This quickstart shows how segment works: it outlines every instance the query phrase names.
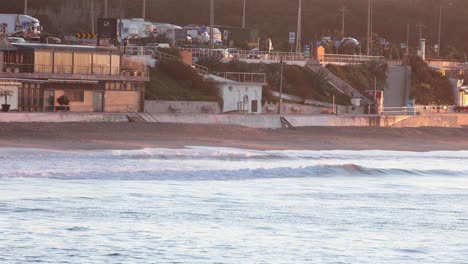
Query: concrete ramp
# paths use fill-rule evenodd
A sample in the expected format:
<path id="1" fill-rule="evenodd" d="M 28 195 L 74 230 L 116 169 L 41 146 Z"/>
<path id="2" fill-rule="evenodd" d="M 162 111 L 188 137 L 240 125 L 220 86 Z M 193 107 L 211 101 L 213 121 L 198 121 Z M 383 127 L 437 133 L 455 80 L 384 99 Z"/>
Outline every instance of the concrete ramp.
<path id="1" fill-rule="evenodd" d="M 387 73 L 387 85 L 384 91 L 384 107 L 401 107 L 406 106 L 406 103 L 409 98 L 410 94 L 411 80 L 411 66 L 405 66 L 389 65 Z"/>

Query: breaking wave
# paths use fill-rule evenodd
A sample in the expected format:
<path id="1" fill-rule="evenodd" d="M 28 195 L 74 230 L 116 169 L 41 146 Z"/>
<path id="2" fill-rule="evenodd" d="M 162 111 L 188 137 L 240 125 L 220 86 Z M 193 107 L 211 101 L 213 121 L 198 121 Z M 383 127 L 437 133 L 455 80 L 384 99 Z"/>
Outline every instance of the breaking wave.
<path id="1" fill-rule="evenodd" d="M 240 180 L 286 178 L 347 177 L 422 176 L 451 176 L 460 177 L 468 175 L 468 169 L 463 165 L 468 155 L 467 151 L 451 152 L 427 152 L 423 153 L 413 152 L 381 151 L 261 151 L 223 148 L 192 147 L 185 149 L 157 149 L 90 151 L 63 151 L 11 148 L 0 148 L 0 178 L 29 178 L 76 179 L 166 180 L 185 181 L 198 180 Z"/>

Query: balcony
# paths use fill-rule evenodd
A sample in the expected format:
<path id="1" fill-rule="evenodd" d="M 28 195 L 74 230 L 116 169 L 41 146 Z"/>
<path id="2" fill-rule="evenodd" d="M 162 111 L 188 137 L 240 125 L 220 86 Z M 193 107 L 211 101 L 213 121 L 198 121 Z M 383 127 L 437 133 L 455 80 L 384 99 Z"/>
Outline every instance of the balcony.
<path id="1" fill-rule="evenodd" d="M 138 67 L 134 66 L 130 67 L 111 67 L 107 65 L 97 65 L 95 64 L 91 66 L 67 65 L 54 65 L 32 64 L 2 63 L 0 66 L 0 78 L 7 78 L 38 79 L 77 79 L 84 80 L 107 81 L 149 81 L 149 72 L 147 67 Z"/>

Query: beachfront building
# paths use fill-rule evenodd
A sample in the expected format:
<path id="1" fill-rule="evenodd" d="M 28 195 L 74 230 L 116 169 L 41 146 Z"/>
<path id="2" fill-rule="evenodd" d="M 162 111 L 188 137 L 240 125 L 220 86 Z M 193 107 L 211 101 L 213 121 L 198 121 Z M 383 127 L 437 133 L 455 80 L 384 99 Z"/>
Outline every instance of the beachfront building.
<path id="1" fill-rule="evenodd" d="M 115 112 L 142 111 L 144 106 L 144 83 L 149 81 L 148 70 L 144 64 L 129 60 L 115 48 L 88 46 L 58 45 L 23 43 L 9 43 L 5 40 L 0 40 L 0 89 L 8 89 L 13 91 L 13 95 L 9 97 L 8 102 L 13 110 L 32 112 L 41 111 L 55 111 L 60 109 L 57 99 L 64 94 L 70 101 L 70 112 Z"/>
<path id="2" fill-rule="evenodd" d="M 258 73 L 216 73 L 206 76 L 211 80 L 215 81 L 218 87 L 218 93 L 220 98 L 222 98 L 223 102 L 222 112 L 225 113 L 247 113 L 260 114 L 262 111 L 262 88 L 266 83 L 266 78 L 264 74 Z"/>

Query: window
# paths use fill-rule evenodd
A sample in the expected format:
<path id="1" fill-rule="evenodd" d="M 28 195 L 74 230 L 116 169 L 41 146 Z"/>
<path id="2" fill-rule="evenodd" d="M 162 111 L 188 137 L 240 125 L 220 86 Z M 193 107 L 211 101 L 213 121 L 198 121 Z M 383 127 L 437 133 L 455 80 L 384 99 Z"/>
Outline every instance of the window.
<path id="1" fill-rule="evenodd" d="M 72 102 L 84 102 L 84 91 L 65 91 L 64 95 L 68 97 L 68 99 Z"/>

